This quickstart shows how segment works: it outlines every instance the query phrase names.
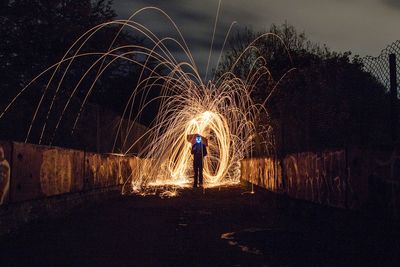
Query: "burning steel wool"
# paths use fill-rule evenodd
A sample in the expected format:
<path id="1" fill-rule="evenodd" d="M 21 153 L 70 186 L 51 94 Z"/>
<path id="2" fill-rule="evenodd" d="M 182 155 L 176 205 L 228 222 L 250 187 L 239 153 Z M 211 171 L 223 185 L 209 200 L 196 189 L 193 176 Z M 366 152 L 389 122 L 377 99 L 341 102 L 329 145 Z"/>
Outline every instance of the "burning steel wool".
<path id="1" fill-rule="evenodd" d="M 71 103 L 72 98 L 76 96 L 78 89 L 90 73 L 96 72 L 95 78 L 88 86 L 79 111 L 74 117 L 74 129 L 89 98 L 95 89 L 96 82 L 111 64 L 121 60 L 141 66 L 142 70 L 137 86 L 132 91 L 130 98 L 126 102 L 123 118 L 128 118 L 131 123 L 122 131 L 123 126 L 122 119 L 115 140 L 115 148 L 122 132 L 127 132 L 121 147 L 126 147 L 122 154 L 129 154 L 134 145 L 146 137 L 147 145 L 138 153 L 139 162 L 138 170 L 126 178 L 122 193 L 129 193 L 133 192 L 146 193 L 149 187 L 164 187 L 163 196 L 176 196 L 176 188 L 187 186 L 191 177 L 192 161 L 188 136 L 198 133 L 208 141 L 208 153 L 204 165 L 205 186 L 208 187 L 239 182 L 240 172 L 240 160 L 251 154 L 254 146 L 254 139 L 257 134 L 255 123 L 262 112 L 267 112 L 264 105 L 255 105 L 250 94 L 257 82 L 263 77 L 272 78 L 263 58 L 256 58 L 250 62 L 247 79 L 242 79 L 229 72 L 222 75 L 217 79 L 206 81 L 202 79 L 189 48 L 179 29 L 173 21 L 163 10 L 153 7 L 147 7 L 137 11 L 127 20 L 116 20 L 96 26 L 85 33 L 75 42 L 60 61 L 44 71 L 23 88 L 0 115 L 0 119 L 11 108 L 15 101 L 39 79 L 50 76 L 32 119 L 31 125 L 27 133 L 26 142 L 30 137 L 32 128 L 38 119 L 38 111 L 43 108 L 50 86 L 56 87 L 51 103 L 47 110 L 47 118 L 42 126 L 39 143 L 43 143 L 43 136 L 50 130 L 47 122 L 54 109 L 54 101 L 62 92 L 65 77 L 74 62 L 84 58 L 95 58 L 94 63 L 88 68 L 72 90 L 54 129 L 56 133 Z M 168 19 L 173 30 L 178 34 L 179 38 L 160 38 L 146 26 L 134 20 L 139 14 L 150 11 L 158 13 Z M 128 140 L 129 133 L 143 114 L 145 108 L 153 101 L 159 101 L 159 112 L 146 134 L 136 140 Z M 114 41 L 110 45 L 108 51 L 90 52 L 83 52 L 85 47 L 93 36 L 109 26 L 118 26 Z M 152 47 L 133 44 L 114 48 L 114 43 L 120 33 L 128 30 L 145 37 Z M 179 46 L 187 60 L 178 60 L 168 48 L 168 42 Z M 263 38 L 270 38 L 273 34 L 264 34 L 256 39 L 243 51 L 243 55 L 256 48 L 253 44 Z M 150 99 L 146 97 L 153 90 L 158 90 L 158 97 Z M 226 35 L 224 46 L 232 28 L 234 22 Z M 272 93 L 279 82 L 274 83 L 275 88 L 266 88 Z M 208 73 L 209 66 L 207 66 L 206 77 Z M 140 107 L 135 106 L 139 101 Z"/>

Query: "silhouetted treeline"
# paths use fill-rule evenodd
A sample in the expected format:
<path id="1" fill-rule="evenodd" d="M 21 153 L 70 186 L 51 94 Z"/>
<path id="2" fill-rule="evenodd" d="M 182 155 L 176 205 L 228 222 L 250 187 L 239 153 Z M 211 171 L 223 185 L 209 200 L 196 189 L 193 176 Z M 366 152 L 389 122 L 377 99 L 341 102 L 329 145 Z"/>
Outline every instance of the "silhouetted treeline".
<path id="1" fill-rule="evenodd" d="M 284 24 L 280 26 L 272 25 L 269 31 L 279 36 L 282 40 L 275 36 L 269 36 L 258 41 L 253 45 L 258 49 L 250 49 L 241 60 L 233 72 L 243 78 L 247 77 L 250 67 L 259 56 L 263 56 L 274 79 L 265 77 L 259 81 L 254 91 L 254 99 L 259 103 L 263 103 L 273 87 L 278 86 L 266 103 L 269 114 L 262 114 L 259 123 L 260 129 L 266 126 L 272 126 L 276 152 L 291 152 L 317 150 L 336 147 L 354 146 L 383 147 L 391 144 L 390 127 L 390 95 L 385 93 L 386 89 L 370 74 L 364 71 L 362 63 L 358 56 L 351 57 L 351 52 L 339 53 L 331 52 L 327 47 L 312 43 L 307 38 L 304 33 L 298 33 L 292 25 Z M 245 47 L 263 33 L 246 29 L 237 32 L 231 39 L 225 56 L 217 71 L 219 75 L 230 69 Z M 281 82 L 276 82 L 292 68 L 296 68 L 286 75 Z M 255 64 L 261 66 L 261 60 Z M 284 45 L 289 49 L 289 56 Z M 264 150 L 258 153 L 266 153 Z"/>
<path id="2" fill-rule="evenodd" d="M 93 27 L 102 23 L 110 21 L 116 17 L 111 0 L 16 0 L 14 1 L 1 1 L 0 6 L 0 71 L 1 75 L 0 84 L 1 95 L 0 100 L 0 112 L 4 110 L 8 103 L 35 77 L 47 68 L 60 61 L 66 52 L 81 35 Z M 73 94 L 72 93 L 86 71 L 100 56 L 79 57 L 70 67 L 56 96 L 58 82 L 63 77 L 64 71 L 68 64 L 64 64 L 56 73 L 44 97 L 42 106 L 39 111 L 28 142 L 38 143 L 41 135 L 43 144 L 50 143 L 65 146 L 82 148 L 77 136 L 71 134 L 72 126 L 86 95 L 98 72 L 100 64 L 93 68 Z M 121 114 L 136 84 L 140 67 L 127 61 L 116 60 L 102 75 L 97 81 L 87 101 L 98 105 L 103 109 L 109 109 Z M 31 86 L 29 90 L 23 93 L 13 107 L 0 122 L 0 139 L 25 140 L 28 129 L 39 101 L 45 92 L 45 88 L 53 72 L 49 72 Z M 112 25 L 104 28 L 94 34 L 80 52 L 107 52 L 121 26 Z M 128 44 L 142 44 L 143 40 L 126 31 L 122 31 L 111 48 L 119 47 Z M 55 129 L 64 107 L 72 94 L 71 101 L 56 132 Z M 54 100 L 51 114 L 47 118 L 50 103 Z M 104 65 L 108 64 L 112 58 L 105 58 Z M 46 124 L 46 131 L 42 136 L 43 124 Z M 75 48 L 67 56 L 72 56 L 76 52 Z M 128 51 L 123 49 L 116 52 L 120 54 Z M 150 118 L 143 118 L 144 123 L 148 122 Z M 126 56 L 134 58 L 135 54 Z"/>

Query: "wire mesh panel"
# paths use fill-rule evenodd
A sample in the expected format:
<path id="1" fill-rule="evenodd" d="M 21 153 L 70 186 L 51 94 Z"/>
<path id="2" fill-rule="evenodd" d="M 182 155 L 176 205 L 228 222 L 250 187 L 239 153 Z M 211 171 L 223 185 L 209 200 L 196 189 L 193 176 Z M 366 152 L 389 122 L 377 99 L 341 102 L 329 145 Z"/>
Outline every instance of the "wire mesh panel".
<path id="1" fill-rule="evenodd" d="M 390 81 L 389 58 L 389 54 L 396 54 L 396 59 L 397 73 L 400 74 L 400 40 L 397 40 L 382 50 L 380 55 L 376 57 L 367 56 L 362 59 L 364 65 L 364 69 L 369 72 L 379 80 L 385 87 L 388 92 L 390 89 Z M 400 75 L 397 75 L 397 85 L 400 85 Z M 399 99 L 399 87 L 397 87 L 397 96 Z"/>

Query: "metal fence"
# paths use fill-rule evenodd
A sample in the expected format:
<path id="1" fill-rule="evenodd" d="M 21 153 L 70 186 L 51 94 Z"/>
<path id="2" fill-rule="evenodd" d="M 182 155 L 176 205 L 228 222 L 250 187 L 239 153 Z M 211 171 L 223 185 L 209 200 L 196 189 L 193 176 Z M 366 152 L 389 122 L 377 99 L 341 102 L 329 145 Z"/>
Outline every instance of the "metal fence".
<path id="1" fill-rule="evenodd" d="M 396 74 L 396 84 L 400 86 L 400 40 L 397 40 L 382 50 L 380 55 L 376 57 L 368 56 L 361 59 L 364 65 L 364 69 L 378 79 L 385 87 L 389 91 L 391 87 L 391 71 L 390 57 L 392 57 L 392 67 Z M 399 89 L 397 85 L 397 97 L 399 98 Z"/>

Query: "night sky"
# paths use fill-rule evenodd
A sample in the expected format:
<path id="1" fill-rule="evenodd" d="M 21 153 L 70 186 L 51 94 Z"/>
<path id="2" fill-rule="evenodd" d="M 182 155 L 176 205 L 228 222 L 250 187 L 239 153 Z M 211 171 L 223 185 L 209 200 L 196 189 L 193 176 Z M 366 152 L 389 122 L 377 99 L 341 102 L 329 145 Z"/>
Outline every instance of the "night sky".
<path id="1" fill-rule="evenodd" d="M 213 58 L 215 62 L 227 31 L 232 21 L 237 21 L 241 27 L 247 26 L 255 30 L 268 29 L 271 23 L 281 24 L 286 21 L 290 24 L 295 26 L 298 31 L 305 31 L 310 40 L 321 44 L 325 44 L 333 50 L 338 51 L 349 51 L 362 56 L 368 55 L 377 56 L 384 47 L 398 39 L 400 35 L 400 1 L 396 0 L 262 0 L 223 0 L 221 5 L 220 18 L 217 29 Z M 170 15 L 181 29 L 199 66 L 204 69 L 207 61 L 215 16 L 218 5 L 218 0 L 204 0 L 200 1 L 190 0 L 166 0 L 162 1 L 150 0 L 115 0 L 114 5 L 119 18 L 127 18 L 135 11 L 142 7 L 149 6 L 160 7 Z M 155 12 L 150 12 L 141 16 L 141 21 L 163 36 L 174 35 L 171 29 Z"/>

